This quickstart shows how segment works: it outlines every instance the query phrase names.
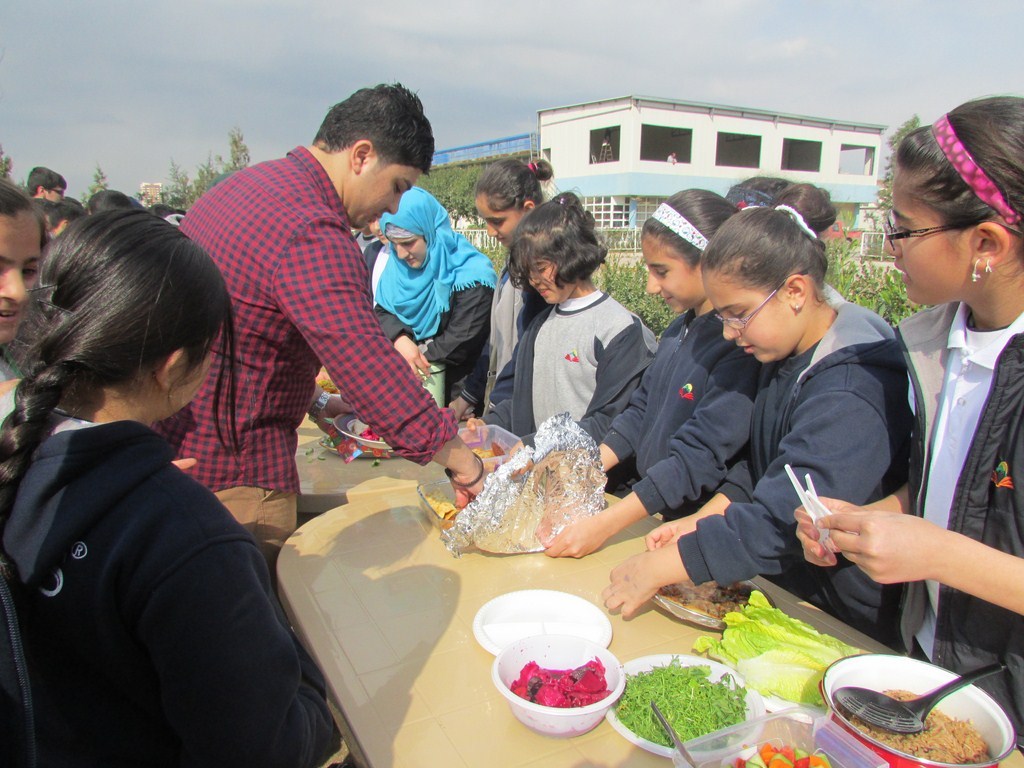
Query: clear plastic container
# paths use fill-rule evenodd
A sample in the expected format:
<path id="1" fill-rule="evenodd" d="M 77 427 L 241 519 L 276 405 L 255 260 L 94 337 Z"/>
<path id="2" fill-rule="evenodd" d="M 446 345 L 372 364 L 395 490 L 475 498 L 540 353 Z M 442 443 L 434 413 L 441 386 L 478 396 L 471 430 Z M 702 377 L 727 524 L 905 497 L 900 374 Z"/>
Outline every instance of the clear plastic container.
<path id="1" fill-rule="evenodd" d="M 465 428 L 459 431 L 459 437 L 472 449 L 484 452 L 493 452 L 493 456 L 481 457 L 489 473 L 507 460 L 509 451 L 519 442 L 519 437 L 500 427 L 492 425 L 485 425 L 474 429 Z"/>
<path id="2" fill-rule="evenodd" d="M 798 708 L 791 708 L 748 721 L 687 742 L 686 746 L 699 762 L 697 768 L 734 768 L 737 758 L 750 758 L 765 742 L 770 742 L 776 747 L 791 746 L 812 753 L 818 752 L 827 756 L 832 768 L 887 768 L 887 762 L 854 739 L 834 722 L 820 712 Z M 689 766 L 680 755 L 674 754 L 672 763 L 680 768 Z"/>
<path id="3" fill-rule="evenodd" d="M 449 480 L 441 480 L 427 483 L 422 483 L 417 486 L 417 491 L 420 501 L 420 506 L 432 523 L 443 530 L 449 528 L 454 524 L 457 513 L 449 509 L 448 516 L 444 516 L 435 505 L 448 504 L 455 505 L 455 492 Z"/>

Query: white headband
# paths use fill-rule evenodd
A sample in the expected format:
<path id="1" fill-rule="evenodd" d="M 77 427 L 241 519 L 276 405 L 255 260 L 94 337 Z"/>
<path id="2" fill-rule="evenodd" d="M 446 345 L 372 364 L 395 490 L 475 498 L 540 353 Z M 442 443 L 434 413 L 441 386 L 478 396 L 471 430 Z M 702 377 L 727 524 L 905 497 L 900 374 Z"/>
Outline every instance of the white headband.
<path id="1" fill-rule="evenodd" d="M 666 226 L 673 232 L 700 251 L 704 251 L 708 243 L 707 238 L 691 223 L 677 211 L 666 203 L 662 203 L 655 211 L 652 218 Z"/>
<path id="2" fill-rule="evenodd" d="M 817 233 L 812 229 L 809 226 L 799 211 L 787 205 L 777 205 L 775 209 L 789 214 L 802 230 L 814 240 L 819 240 Z"/>

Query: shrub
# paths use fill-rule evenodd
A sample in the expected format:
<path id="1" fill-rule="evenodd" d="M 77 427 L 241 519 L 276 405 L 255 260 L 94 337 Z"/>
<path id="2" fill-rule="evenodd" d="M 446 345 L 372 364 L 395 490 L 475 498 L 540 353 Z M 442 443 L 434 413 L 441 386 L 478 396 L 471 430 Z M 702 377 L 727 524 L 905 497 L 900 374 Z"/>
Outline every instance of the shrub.
<path id="1" fill-rule="evenodd" d="M 596 282 L 599 288 L 610 295 L 626 308 L 638 316 L 656 336 L 660 337 L 669 324 L 675 319 L 676 315 L 659 296 L 652 296 L 646 293 L 647 271 L 645 264 L 641 261 L 632 263 L 620 258 L 609 260 L 596 275 Z"/>
<path id="2" fill-rule="evenodd" d="M 827 245 L 830 266 L 825 280 L 847 300 L 873 310 L 891 325 L 895 325 L 917 310 L 907 297 L 905 286 L 897 270 L 890 265 L 861 260 L 856 253 L 859 244 L 832 239 Z"/>

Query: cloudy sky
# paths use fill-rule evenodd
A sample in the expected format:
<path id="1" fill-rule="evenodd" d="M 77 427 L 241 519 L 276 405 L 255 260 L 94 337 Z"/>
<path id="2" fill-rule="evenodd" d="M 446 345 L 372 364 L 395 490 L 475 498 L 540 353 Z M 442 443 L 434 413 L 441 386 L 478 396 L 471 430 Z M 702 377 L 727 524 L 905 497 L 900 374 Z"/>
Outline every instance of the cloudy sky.
<path id="1" fill-rule="evenodd" d="M 398 80 L 419 92 L 433 125 L 438 149 L 534 130 L 537 109 L 625 95 L 645 95 L 734 105 L 895 126 L 916 113 L 927 123 L 965 99 L 997 93 L 1024 94 L 1024 5 L 1016 0 L 979 0 L 970 3 L 941 0 L 704 0 L 631 0 L 627 2 L 542 0 L 496 3 L 486 0 L 397 0 L 363 3 L 346 0 L 100 0 L 38 3 L 10 1 L 0 13 L 0 146 L 14 161 L 14 179 L 22 182 L 32 166 L 45 165 L 63 173 L 76 197 L 87 189 L 98 164 L 113 187 L 134 194 L 142 181 L 166 181 L 171 159 L 190 172 L 210 155 L 226 154 L 229 129 L 241 128 L 254 162 L 280 156 L 296 145 L 310 142 L 328 107 L 361 86 Z"/>

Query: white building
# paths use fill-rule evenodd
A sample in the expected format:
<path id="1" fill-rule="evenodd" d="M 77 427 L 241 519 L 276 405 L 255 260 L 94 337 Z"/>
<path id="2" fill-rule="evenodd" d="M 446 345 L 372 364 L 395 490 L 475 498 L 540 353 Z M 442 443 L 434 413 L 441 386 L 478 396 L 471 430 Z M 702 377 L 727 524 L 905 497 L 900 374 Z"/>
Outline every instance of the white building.
<path id="1" fill-rule="evenodd" d="M 553 163 L 558 189 L 578 192 L 603 227 L 640 226 L 662 200 L 685 188 L 704 188 L 724 195 L 738 181 L 759 175 L 782 177 L 797 182 L 808 182 L 827 189 L 839 210 L 854 217 L 854 225 L 859 224 L 861 205 L 872 205 L 877 197 L 878 167 L 884 126 L 669 99 L 632 96 L 539 110 L 540 152 Z"/>

